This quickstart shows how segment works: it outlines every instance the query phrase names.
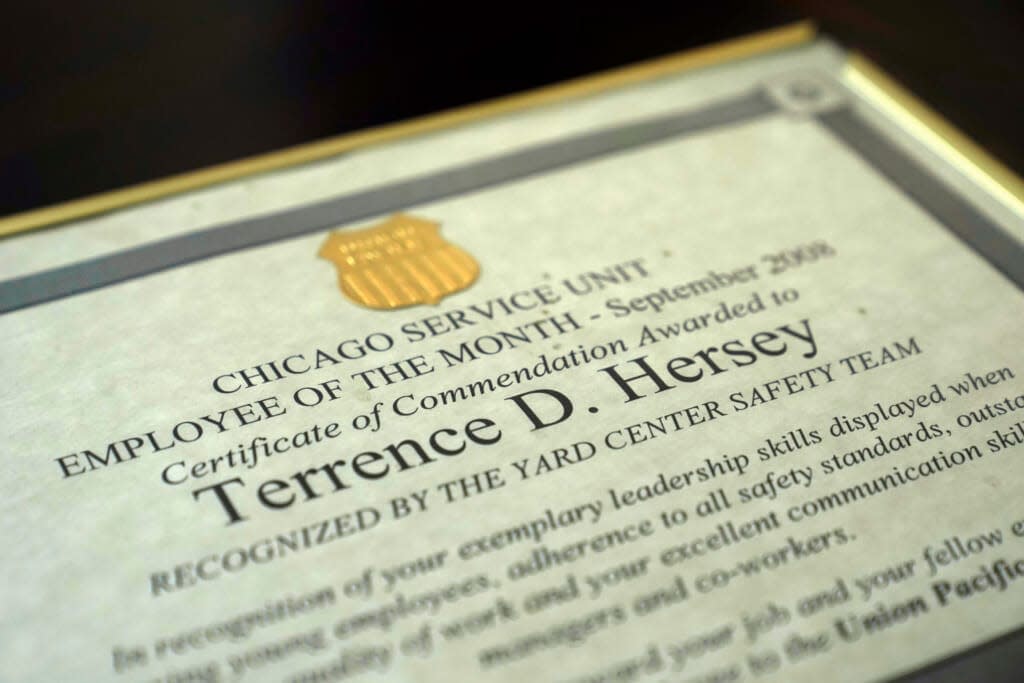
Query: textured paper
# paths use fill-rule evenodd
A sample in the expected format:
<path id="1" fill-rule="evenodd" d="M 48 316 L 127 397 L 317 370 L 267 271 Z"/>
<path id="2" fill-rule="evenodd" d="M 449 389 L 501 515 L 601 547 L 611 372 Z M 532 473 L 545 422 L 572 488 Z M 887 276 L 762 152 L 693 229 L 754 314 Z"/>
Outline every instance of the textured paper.
<path id="1" fill-rule="evenodd" d="M 842 55 L 825 43 L 372 149 L 346 157 L 202 191 L 0 243 L 5 280 L 681 111 L 698 112 L 723 102 L 763 97 L 772 112 L 688 132 L 401 209 L 441 225 L 445 237 L 481 263 L 480 280 L 437 305 L 376 312 L 353 304 L 338 289 L 334 266 L 316 256 L 329 228 L 367 227 L 388 215 L 326 227 L 310 234 L 235 251 L 0 316 L 4 388 L 0 400 L 6 459 L 1 481 L 0 679 L 11 680 L 878 680 L 911 671 L 1021 627 L 1024 614 L 1024 519 L 1016 505 L 1024 467 L 1014 429 L 1024 429 L 1024 300 L 1014 275 L 1020 251 L 1004 250 L 1000 269 L 963 239 L 1013 244 L 1021 218 L 960 177 L 842 86 Z M 114 464 L 107 445 L 262 400 L 264 420 Z M 869 138 L 928 180 L 919 199 L 822 123 L 846 110 Z M 401 470 L 385 446 L 438 434 L 438 444 L 463 442 L 471 421 L 493 442 Z M 866 498 L 829 508 L 828 496 L 940 456 L 963 463 Z M 338 436 L 246 465 L 224 469 L 227 451 L 337 423 Z M 313 362 L 319 349 L 341 361 L 250 388 L 240 388 L 238 371 Z M 833 422 L 914 402 L 914 412 L 834 437 Z M 235 552 L 292 533 L 310 547 L 264 562 Z M 541 547 L 558 552 L 587 541 L 583 557 L 519 577 Z M 880 436 L 891 452 L 827 475 L 822 462 L 873 445 Z M 505 376 L 575 353 L 593 360 L 517 384 Z M 484 394 L 400 416 L 424 400 L 493 380 Z M 640 358 L 671 388 L 648 379 L 630 384 L 642 398 L 630 398 L 607 369 L 631 377 Z M 343 459 L 343 491 L 324 473 L 308 476 L 312 497 L 294 475 Z M 484 319 L 487 302 L 516 295 L 528 309 Z M 551 392 L 573 402 L 564 423 L 535 429 L 523 404 L 542 422 L 565 410 Z M 221 457 L 219 471 L 174 484 L 189 467 Z M 766 443 L 822 439 L 761 461 Z M 623 501 L 658 491 L 659 476 L 689 483 L 628 506 Z M 237 520 L 209 486 L 239 477 L 229 494 Z M 775 526 L 739 540 L 744 522 L 776 518 Z M 788 481 L 793 486 L 742 503 L 742 493 Z M 620 546 L 597 549 L 590 541 L 612 531 L 624 532 Z M 696 473 L 708 460 L 727 468 L 707 482 Z M 807 83 L 822 87 L 823 97 L 791 96 Z M 651 433 L 645 422 L 685 426 Z"/>

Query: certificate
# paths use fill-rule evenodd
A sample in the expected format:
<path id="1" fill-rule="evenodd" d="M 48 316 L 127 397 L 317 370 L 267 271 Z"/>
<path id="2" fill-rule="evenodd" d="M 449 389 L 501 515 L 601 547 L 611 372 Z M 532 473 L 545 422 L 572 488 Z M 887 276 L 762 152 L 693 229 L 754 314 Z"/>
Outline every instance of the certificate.
<path id="1" fill-rule="evenodd" d="M 1024 353 L 1024 224 L 1019 181 L 917 105 L 870 65 L 799 26 L 498 102 L 5 220 L 0 244 L 3 442 L 0 679 L 23 681 L 869 681 L 925 672 L 966 678 L 1007 659 L 1024 623 Z"/>

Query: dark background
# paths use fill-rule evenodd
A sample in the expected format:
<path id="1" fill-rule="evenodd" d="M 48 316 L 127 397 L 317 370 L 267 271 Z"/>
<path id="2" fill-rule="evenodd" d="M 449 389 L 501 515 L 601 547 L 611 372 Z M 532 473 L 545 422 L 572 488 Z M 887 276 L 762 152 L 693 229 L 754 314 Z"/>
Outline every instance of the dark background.
<path id="1" fill-rule="evenodd" d="M 108 5 L 78 1 L 7 8 L 0 31 L 0 216 L 354 130 L 499 96 L 807 18 L 815 20 L 823 32 L 862 51 L 1018 172 L 1024 169 L 1024 99 L 1020 72 L 1024 61 L 1024 3 L 969 2 L 823 1 L 652 3 L 634 1 L 615 4 L 535 2 L 461 4 L 357 2 L 125 2 Z"/>

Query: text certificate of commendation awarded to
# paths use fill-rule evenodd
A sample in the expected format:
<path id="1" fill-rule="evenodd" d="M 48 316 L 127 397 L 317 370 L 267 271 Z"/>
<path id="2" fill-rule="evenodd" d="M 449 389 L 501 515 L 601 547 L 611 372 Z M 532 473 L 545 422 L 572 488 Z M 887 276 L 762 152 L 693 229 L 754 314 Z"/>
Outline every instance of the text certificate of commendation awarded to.
<path id="1" fill-rule="evenodd" d="M 683 70 L 651 66 L 439 126 L 428 125 L 350 152 L 120 208 L 0 240 L 0 427 L 4 442 L 0 489 L 0 681 L 652 681 L 872 681 L 907 675 L 1017 632 L 1024 624 L 1024 226 L 1019 195 L 919 129 L 831 43 L 820 41 Z"/>

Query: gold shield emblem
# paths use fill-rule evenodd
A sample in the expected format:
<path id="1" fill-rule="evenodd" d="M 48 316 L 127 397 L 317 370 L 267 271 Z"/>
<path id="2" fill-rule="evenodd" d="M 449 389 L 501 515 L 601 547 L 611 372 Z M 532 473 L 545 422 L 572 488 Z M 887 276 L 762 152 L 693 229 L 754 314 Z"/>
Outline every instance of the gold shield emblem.
<path id="1" fill-rule="evenodd" d="M 352 301 L 374 309 L 394 309 L 423 303 L 436 304 L 444 297 L 464 289 L 474 282 L 480 273 L 479 265 L 470 255 L 441 237 L 440 224 L 405 214 L 395 214 L 380 224 L 361 230 L 331 232 L 317 254 L 337 266 L 340 290 Z"/>

